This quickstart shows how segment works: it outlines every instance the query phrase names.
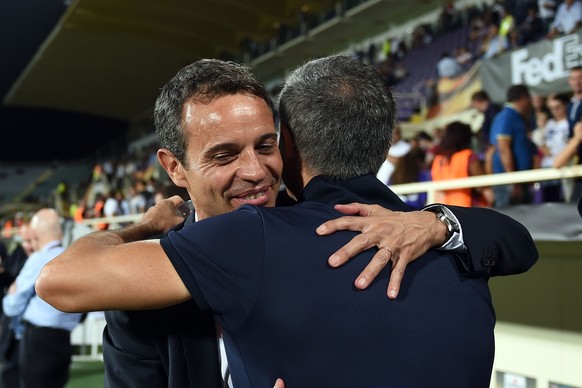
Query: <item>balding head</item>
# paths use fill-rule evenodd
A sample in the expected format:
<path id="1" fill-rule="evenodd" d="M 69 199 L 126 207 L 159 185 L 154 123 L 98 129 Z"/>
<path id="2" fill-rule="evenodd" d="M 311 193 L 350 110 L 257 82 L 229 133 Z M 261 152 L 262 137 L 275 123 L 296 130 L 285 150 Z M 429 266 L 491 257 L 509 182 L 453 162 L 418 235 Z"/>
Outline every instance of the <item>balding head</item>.
<path id="1" fill-rule="evenodd" d="M 33 233 L 35 242 L 34 247 L 35 250 L 40 250 L 48 243 L 55 240 L 62 241 L 63 235 L 59 214 L 54 209 L 44 208 L 35 213 L 31 220 L 30 226 Z"/>

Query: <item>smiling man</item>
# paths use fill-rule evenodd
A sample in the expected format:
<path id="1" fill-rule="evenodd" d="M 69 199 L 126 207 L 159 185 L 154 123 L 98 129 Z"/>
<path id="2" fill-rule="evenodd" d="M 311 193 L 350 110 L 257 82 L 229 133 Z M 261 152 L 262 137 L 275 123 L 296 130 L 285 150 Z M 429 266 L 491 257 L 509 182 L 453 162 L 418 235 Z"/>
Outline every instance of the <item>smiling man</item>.
<path id="1" fill-rule="evenodd" d="M 181 153 L 175 150 L 162 149 L 159 153 L 160 161 L 166 170 L 173 174 L 174 182 L 180 186 L 188 188 L 195 205 L 199 219 L 228 212 L 245 204 L 264 206 L 274 206 L 279 189 L 282 163 L 278 150 L 277 134 L 274 127 L 273 114 L 265 99 L 254 95 L 242 94 L 232 94 L 217 98 L 206 96 L 191 99 L 184 104 L 182 122 L 186 138 L 195 140 L 189 141 L 183 158 L 177 159 Z"/>

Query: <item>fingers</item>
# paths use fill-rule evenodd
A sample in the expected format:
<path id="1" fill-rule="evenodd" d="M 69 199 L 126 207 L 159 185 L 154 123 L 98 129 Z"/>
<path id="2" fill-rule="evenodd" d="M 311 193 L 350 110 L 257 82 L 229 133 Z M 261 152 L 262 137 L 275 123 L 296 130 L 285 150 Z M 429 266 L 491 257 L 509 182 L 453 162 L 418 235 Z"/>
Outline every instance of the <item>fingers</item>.
<path id="1" fill-rule="evenodd" d="M 387 220 L 387 218 L 393 212 L 376 205 L 369 205 L 358 203 L 351 203 L 353 204 L 339 205 L 335 205 L 335 209 L 349 215 L 325 222 L 316 229 L 316 233 L 320 235 L 328 235 L 340 230 L 363 231 L 367 227 L 369 228 Z M 378 215 L 381 217 L 376 217 Z"/>
<path id="2" fill-rule="evenodd" d="M 407 263 L 403 260 L 395 259 L 397 260 L 393 260 L 394 264 L 391 272 L 388 286 L 387 293 L 389 299 L 395 299 L 398 295 L 406 267 Z"/>
<path id="3" fill-rule="evenodd" d="M 377 276 L 388 264 L 391 260 L 395 259 L 393 256 L 394 254 L 392 250 L 385 247 L 379 249 L 370 262 L 360 274 L 355 282 L 355 286 L 360 289 L 365 289 Z"/>
<path id="4" fill-rule="evenodd" d="M 284 381 L 280 378 L 279 377 L 276 381 L 276 382 L 273 388 L 285 388 L 285 386 Z"/>
<path id="5" fill-rule="evenodd" d="M 353 204 L 338 204 L 334 206 L 335 209 L 347 215 L 354 215 L 358 213 L 358 211 L 357 207 L 353 206 Z"/>
<path id="6" fill-rule="evenodd" d="M 320 235 L 328 235 L 340 230 L 344 230 L 361 231 L 362 227 L 361 228 L 362 223 L 359 222 L 359 217 L 345 216 L 332 220 L 328 221 L 321 225 L 316 229 L 316 233 Z M 357 226 L 360 225 L 360 227 Z"/>
<path id="7" fill-rule="evenodd" d="M 367 216 L 372 214 L 374 210 L 373 207 L 376 205 L 368 205 L 355 202 L 350 204 L 339 204 L 334 206 L 335 209 L 345 214 L 350 215 L 354 215 Z"/>
<path id="8" fill-rule="evenodd" d="M 376 245 L 371 243 L 366 235 L 361 234 L 354 237 L 354 238 L 328 258 L 328 264 L 333 267 L 337 267 L 342 265 L 357 254 Z"/>

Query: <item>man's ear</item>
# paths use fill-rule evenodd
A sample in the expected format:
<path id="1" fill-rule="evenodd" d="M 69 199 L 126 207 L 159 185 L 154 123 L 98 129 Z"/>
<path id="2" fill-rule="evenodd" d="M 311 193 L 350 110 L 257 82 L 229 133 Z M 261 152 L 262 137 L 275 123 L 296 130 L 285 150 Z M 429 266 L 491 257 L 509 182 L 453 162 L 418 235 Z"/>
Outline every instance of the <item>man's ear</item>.
<path id="1" fill-rule="evenodd" d="M 294 138 L 292 133 L 285 125 L 281 124 L 280 129 L 280 135 L 279 146 L 283 162 L 283 169 L 282 178 L 285 185 L 290 196 L 297 200 L 302 197 L 303 185 L 303 180 L 301 172 L 302 162 L 296 146 Z"/>
<path id="2" fill-rule="evenodd" d="M 295 160 L 299 158 L 299 157 L 295 142 L 294 137 L 290 130 L 282 123 L 280 126 L 280 130 L 279 147 L 284 163 L 286 159 Z"/>
<path id="3" fill-rule="evenodd" d="M 186 177 L 185 170 L 181 162 L 167 149 L 162 148 L 157 151 L 157 155 L 159 162 L 175 185 L 179 187 L 188 188 L 188 183 Z"/>

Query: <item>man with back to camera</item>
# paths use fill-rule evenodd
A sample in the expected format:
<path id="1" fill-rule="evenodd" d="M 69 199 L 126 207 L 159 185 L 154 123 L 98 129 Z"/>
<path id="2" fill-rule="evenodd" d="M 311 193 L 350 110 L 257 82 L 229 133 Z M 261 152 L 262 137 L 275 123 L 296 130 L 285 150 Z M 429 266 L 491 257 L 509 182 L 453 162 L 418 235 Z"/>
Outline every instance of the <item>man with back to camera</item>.
<path id="1" fill-rule="evenodd" d="M 171 214 L 175 214 L 174 205 L 178 204 L 177 198 L 173 198 L 174 202 L 165 201 L 165 202 L 157 206 L 147 213 L 144 219 L 141 223 L 128 228 L 124 231 L 114 232 L 107 232 L 95 234 L 90 237 L 83 238 L 71 246 L 70 250 L 60 257 L 59 264 L 47 266 L 44 272 L 46 276 L 38 283 L 39 292 L 43 297 L 47 298 L 61 308 L 68 310 L 68 309 L 87 308 L 91 309 L 114 308 L 133 308 L 156 307 L 178 302 L 189 297 L 187 292 L 182 285 L 178 288 L 174 287 L 175 282 L 182 284 L 177 279 L 176 274 L 173 269 L 165 259 L 154 261 L 153 256 L 156 252 L 159 258 L 164 256 L 159 244 L 153 241 L 118 245 L 120 246 L 114 246 L 127 241 L 134 241 L 138 235 L 149 235 L 164 230 L 178 220 L 178 216 L 175 216 L 173 220 L 164 222 L 165 225 L 158 225 L 164 218 L 159 217 L 162 211 L 167 210 L 170 208 Z M 319 238 L 314 235 L 312 230 L 332 214 L 337 215 L 338 213 L 327 207 L 322 208 L 321 205 L 315 206 L 312 210 L 309 203 L 304 204 L 297 207 L 280 208 L 274 213 L 290 213 L 285 215 L 293 217 L 295 212 L 302 213 L 305 207 L 310 208 L 310 209 L 306 215 L 310 222 L 315 222 L 314 216 L 322 212 L 326 215 L 318 218 L 317 223 L 308 227 L 301 221 L 305 215 L 301 214 L 296 222 L 300 224 L 298 227 L 289 224 L 288 220 L 293 219 L 288 217 L 283 217 L 284 221 L 279 225 L 285 232 L 276 234 L 280 237 L 272 236 L 269 237 L 282 238 L 283 240 L 276 243 L 267 250 L 276 246 L 277 255 L 281 253 L 279 244 L 290 244 L 298 248 L 303 250 L 307 249 L 309 252 L 300 252 L 303 254 L 295 254 L 292 256 L 299 260 L 304 254 L 308 256 L 313 254 L 316 252 L 308 253 L 312 250 L 308 248 L 320 249 L 315 245 L 311 248 L 309 239 L 315 239 L 321 242 L 322 247 L 328 245 L 324 250 L 319 252 L 316 256 L 323 257 L 330 254 L 342 244 L 345 243 L 344 239 L 352 236 L 353 235 L 346 236 L 346 233 L 337 234 L 326 238 Z M 247 302 L 245 306 L 237 307 L 232 311 L 229 310 L 230 307 L 237 306 L 241 300 L 242 291 L 248 291 L 249 289 L 258 290 L 253 284 L 253 279 L 257 273 L 256 270 L 255 263 L 252 261 L 250 267 L 238 268 L 239 274 L 244 280 L 242 288 L 236 281 L 232 282 L 227 275 L 228 271 L 220 271 L 221 273 L 220 288 L 225 287 L 231 295 L 235 297 L 236 301 L 233 305 L 228 302 L 224 305 L 221 304 L 221 300 L 215 299 L 211 294 L 207 294 L 208 300 L 213 306 L 216 309 L 220 310 L 220 308 L 226 306 L 224 312 L 225 319 L 222 320 L 222 325 L 228 335 L 238 335 L 237 330 L 233 328 L 238 325 L 232 323 L 238 322 L 240 312 L 244 316 L 246 316 L 247 307 L 253 304 L 253 297 L 245 298 L 243 296 L 242 300 Z M 69 259 L 78 255 L 77 264 L 83 264 L 87 258 L 87 264 L 92 271 L 85 271 L 85 275 L 89 273 L 94 275 L 95 273 L 106 274 L 105 278 L 109 278 L 112 285 L 112 287 L 107 290 L 95 290 L 99 295 L 88 296 L 85 292 L 75 297 L 73 301 L 67 300 L 63 302 L 58 294 L 66 289 L 65 295 L 73 289 L 81 288 L 77 291 L 81 292 L 85 289 L 89 288 L 92 289 L 96 282 L 98 283 L 100 279 L 80 279 L 75 276 L 72 277 L 66 276 L 62 279 L 60 275 L 66 272 L 70 274 L 75 272 L 76 268 L 72 268 L 67 265 L 71 262 Z M 478 319 L 478 322 L 470 322 L 469 326 L 475 324 L 474 328 L 477 329 L 479 327 L 483 328 L 487 333 L 492 327 L 493 317 L 491 316 L 491 312 L 489 304 L 487 300 L 488 296 L 480 292 L 486 289 L 485 279 L 463 279 L 460 283 L 465 285 L 470 284 L 474 284 L 475 290 L 472 285 L 470 290 L 464 290 L 469 292 L 463 292 L 460 299 L 464 300 L 465 294 L 472 294 L 474 290 L 478 294 L 476 299 L 471 301 L 465 308 L 470 309 L 481 315 L 483 319 Z M 311 260 L 306 263 L 296 263 L 293 261 L 283 262 L 281 267 L 276 266 L 268 270 L 282 271 L 286 273 L 291 270 L 290 275 L 296 270 L 300 270 L 302 272 L 301 279 L 296 279 L 292 281 L 293 276 L 289 279 L 285 277 L 285 279 L 279 279 L 275 275 L 275 281 L 283 283 L 276 283 L 281 284 L 285 283 L 293 288 L 293 283 L 296 287 L 300 283 L 305 283 L 304 286 L 306 286 L 314 280 L 311 271 L 319 271 L 323 268 L 325 272 L 329 271 L 324 264 L 322 268 L 308 268 L 317 261 L 312 256 Z M 359 271 L 352 263 L 329 273 L 329 278 L 325 277 L 318 280 L 322 281 L 334 283 L 340 281 L 337 285 L 339 297 L 333 297 L 334 301 L 337 301 L 342 304 L 347 303 L 352 307 L 358 309 L 366 307 L 363 305 L 356 304 L 352 306 L 354 300 L 352 295 L 355 291 L 349 287 L 344 287 L 346 290 L 341 290 L 340 284 L 344 283 L 338 277 L 345 278 L 343 277 L 352 276 L 351 272 L 355 270 Z M 262 234 L 260 227 L 257 234 L 254 232 L 245 225 L 237 225 L 237 222 L 228 222 L 220 227 L 228 238 L 229 233 L 234 233 L 233 238 L 238 235 L 245 235 L 245 238 L 240 241 L 242 247 L 244 247 L 243 252 L 246 248 L 253 249 L 261 246 L 260 242 L 258 245 L 256 238 Z M 425 260 L 413 263 L 408 268 L 415 268 L 413 274 L 420 273 L 419 271 L 426 266 L 430 267 L 434 265 L 440 268 L 441 266 L 450 265 L 455 269 L 453 272 L 446 272 L 450 275 L 454 275 L 449 285 L 449 279 L 444 278 L 445 289 L 454 289 L 458 286 L 461 279 L 457 274 L 456 269 L 454 262 L 451 258 L 447 257 L 440 260 Z M 378 151 L 377 160 L 372 157 L 368 158 L 367 156 L 358 159 L 357 165 L 362 163 L 362 159 L 365 159 L 365 163 L 367 171 L 371 176 L 356 178 L 357 179 L 361 178 L 365 181 L 371 178 L 373 183 L 369 182 L 372 186 L 375 184 L 384 187 L 381 183 L 374 178 L 371 172 L 376 170 L 384 157 L 386 149 L 382 148 L 378 148 L 378 144 L 383 142 L 378 138 L 373 140 L 376 145 Z M 373 117 L 373 122 L 377 124 L 376 118 L 383 122 L 382 126 L 377 126 L 373 125 L 370 127 L 377 129 L 376 135 L 381 132 L 383 136 L 390 136 L 390 131 L 392 126 L 393 111 L 386 113 L 383 112 L 387 109 L 381 108 L 383 109 L 376 109 L 375 113 L 370 112 Z M 377 91 L 373 90 L 375 96 L 377 92 L 384 93 L 384 98 L 370 103 L 373 107 L 377 108 L 379 103 L 384 104 L 388 103 L 389 107 L 392 100 L 389 91 L 382 86 L 376 85 L 365 77 L 370 77 L 370 72 L 375 75 L 370 79 L 378 80 L 377 74 L 373 73 L 372 69 L 365 67 L 369 70 L 364 76 L 357 74 L 355 82 L 369 81 L 370 85 L 381 89 Z M 332 194 L 337 191 L 333 186 L 336 184 L 332 181 L 327 182 L 325 178 L 318 177 L 313 178 L 316 184 L 308 185 L 311 191 L 310 195 L 314 194 L 313 190 L 315 190 L 316 197 L 321 194 L 321 191 L 318 195 L 318 185 L 322 189 L 326 189 L 327 185 L 334 198 L 337 194 Z M 199 232 L 204 229 L 204 226 L 212 228 L 219 219 L 215 218 L 211 218 L 207 221 L 186 226 L 183 231 L 176 234 L 172 233 L 170 234 L 172 241 L 175 235 L 182 235 L 182 233 L 186 233 L 191 237 L 189 232 L 195 229 Z M 132 252 L 131 256 L 126 257 L 127 260 L 121 262 L 115 261 L 110 262 L 108 266 L 102 266 L 104 257 L 95 250 L 100 251 L 105 247 L 102 244 L 108 245 L 106 249 L 108 253 L 106 254 L 110 259 L 126 253 Z M 286 379 L 288 375 L 290 379 L 297 378 L 301 378 L 300 371 L 291 369 L 291 371 L 279 370 L 279 372 L 273 370 L 269 371 L 276 374 L 268 376 L 266 375 L 259 377 L 259 379 L 267 379 L 272 381 L 277 374 L 283 375 Z M 138 273 L 140 279 L 139 283 L 130 282 L 139 289 L 139 293 L 133 292 L 138 290 L 133 288 L 129 289 L 122 287 L 125 291 L 121 295 L 119 292 L 111 294 L 108 294 L 109 291 L 113 291 L 113 288 L 120 292 L 120 282 L 123 283 Z M 216 151 L 221 151 L 217 154 L 212 154 L 212 161 L 216 157 L 220 160 L 224 161 L 234 157 L 235 158 L 234 163 L 238 163 L 238 151 L 235 153 L 228 152 L 232 147 L 225 150 L 221 149 L 217 149 Z M 409 289 L 410 283 L 405 279 L 403 286 L 405 290 L 405 298 L 408 292 L 413 296 L 417 292 L 421 294 L 424 292 L 420 290 L 422 286 L 426 292 L 426 287 L 432 288 L 430 285 L 424 287 L 420 283 L 424 284 L 425 279 L 419 280 L 419 284 L 415 284 L 415 286 Z M 239 360 L 231 353 L 229 356 L 229 362 L 232 365 L 235 378 L 240 379 L 241 384 L 245 377 L 241 377 L 241 372 Z M 388 202 L 397 201 L 391 204 L 398 207 L 397 200 L 393 194 L 386 188 L 381 190 L 382 201 L 386 202 L 386 197 L 391 198 Z M 249 218 L 250 222 L 249 226 L 253 226 L 254 216 L 246 217 L 242 214 L 249 211 L 246 205 L 242 211 L 231 213 L 234 221 L 239 217 L 245 218 Z M 308 300 L 302 297 L 303 287 L 299 287 L 302 288 L 296 293 L 290 290 L 291 294 L 283 290 L 283 294 L 287 296 L 295 295 L 296 297 L 300 297 L 301 302 L 297 304 L 297 307 L 301 306 L 305 307 L 304 302 Z M 347 191 L 342 189 L 339 192 L 345 191 L 346 196 L 342 195 L 338 198 L 340 203 L 344 200 L 355 199 L 365 199 L 356 195 L 350 195 L 349 193 L 352 188 L 348 187 Z M 329 376 L 326 368 L 322 369 L 316 365 L 311 366 L 321 372 L 321 377 L 325 382 L 333 381 L 334 376 Z M 474 370 L 463 373 L 463 376 L 471 374 L 474 376 L 476 372 L 480 377 L 489 380 L 490 368 L 484 375 L 482 369 L 478 371 Z M 379 290 L 384 287 L 378 285 L 378 283 L 373 283 L 370 290 L 363 293 L 357 293 L 354 295 L 366 295 L 370 291 L 370 295 L 377 294 Z M 212 284 L 217 285 L 209 278 L 197 278 L 197 279 L 203 287 L 208 286 L 209 291 L 212 287 Z M 347 320 L 354 325 L 353 329 L 358 333 L 357 325 L 362 324 L 366 324 L 364 325 L 379 323 L 374 319 L 372 319 L 373 322 L 361 322 L 361 320 L 352 321 L 351 318 Z M 289 188 L 295 187 L 295 180 L 291 178 L 297 178 L 298 176 L 291 173 L 296 170 L 288 171 L 286 182 L 288 181 L 290 185 Z M 260 126 L 249 129 L 240 129 L 246 134 L 252 139 L 254 133 L 260 132 Z M 386 305 L 395 306 L 392 308 L 399 309 L 400 304 L 385 301 L 385 290 L 375 296 L 383 296 L 382 299 Z M 158 283 L 150 281 L 158 276 L 154 274 L 157 273 L 162 279 L 166 279 L 168 282 L 164 281 L 165 287 L 160 288 Z M 302 164 L 301 172 L 302 178 L 308 177 L 313 166 L 303 168 L 304 165 Z M 139 268 L 134 267 L 134 273 L 129 274 L 119 270 L 124 266 L 130 267 L 138 264 Z M 141 265 L 135 260 L 137 258 L 135 248 L 139 249 L 139 246 L 146 247 L 147 251 L 140 251 L 138 256 L 142 256 Z M 434 300 L 432 302 L 424 305 L 420 302 L 420 308 L 415 302 L 415 306 L 414 310 L 419 309 L 419 313 L 423 314 L 422 309 L 429 306 L 427 305 L 434 306 Z M 264 275 L 263 280 L 265 284 L 269 284 L 274 281 L 268 272 Z M 244 98 L 241 96 L 230 96 L 236 100 L 243 99 L 234 104 L 239 106 L 242 108 Z M 304 238 L 285 240 L 285 236 L 291 236 L 296 232 Z M 444 295 L 446 300 L 442 303 L 457 303 L 450 300 L 451 299 L 455 299 L 460 302 L 459 298 L 449 298 L 451 295 Z M 213 264 L 208 263 L 211 267 L 206 268 L 209 270 L 216 265 L 230 265 L 227 263 L 223 263 L 218 261 Z M 398 359 L 401 352 L 393 347 L 390 350 Z M 269 214 L 275 214 L 270 212 L 266 212 L 262 214 L 265 218 L 266 222 L 271 220 Z M 256 193 L 246 196 L 253 199 L 262 197 L 264 196 Z M 292 160 L 295 155 L 291 152 L 287 152 L 287 160 Z M 436 277 L 432 277 L 431 281 L 441 283 L 440 275 Z M 59 290 L 54 289 L 52 285 L 65 281 L 61 285 Z M 293 302 L 291 305 L 287 304 L 283 311 L 279 311 L 279 313 L 288 313 L 287 308 L 293 306 Z M 380 250 L 386 255 L 392 254 L 390 249 L 384 249 L 386 250 Z M 403 323 L 407 328 L 409 324 L 415 325 L 417 321 L 413 320 L 407 323 Z M 353 155 L 348 153 L 343 153 L 340 155 L 344 156 L 348 155 L 353 156 L 361 155 L 361 152 L 356 152 L 357 155 Z M 486 350 L 490 346 L 486 344 L 489 342 L 485 338 L 485 342 L 482 344 Z M 280 287 L 275 287 L 274 292 L 278 293 L 282 291 Z M 303 244 L 297 244 L 296 241 L 303 241 L 307 241 L 307 245 Z M 340 70 L 346 70 L 351 75 L 355 75 L 348 71 L 352 68 L 343 69 L 340 65 Z M 297 144 L 300 152 L 302 152 L 302 147 L 298 140 Z M 359 73 L 362 69 L 360 63 L 356 67 Z M 369 111 L 369 106 L 364 106 L 363 112 Z M 232 254 L 229 254 L 231 264 L 239 261 L 232 261 Z M 204 302 L 197 297 L 201 295 L 196 294 L 196 298 L 199 303 Z M 253 207 L 254 212 L 261 212 L 263 211 Z M 171 240 L 168 239 L 163 239 L 164 245 Z M 489 359 L 486 351 L 483 355 L 485 359 Z M 338 92 L 335 87 L 334 90 L 331 91 L 332 95 Z M 221 246 L 218 250 L 229 244 L 218 244 Z M 307 231 L 306 229 L 310 230 L 307 236 L 303 236 Z M 193 114 L 193 119 L 197 121 L 196 114 Z M 292 164 L 287 164 L 286 169 L 294 165 Z M 306 374 L 315 378 L 320 378 L 317 376 L 313 376 L 309 373 Z M 175 174 L 183 174 L 178 169 Z M 356 172 L 356 174 L 362 174 L 364 170 Z M 384 350 L 391 348 L 385 344 Z M 435 370 L 441 370 L 442 368 L 435 366 Z M 258 191 L 262 193 L 269 190 L 267 189 Z M 274 313 L 272 317 L 277 318 L 278 314 Z M 201 239 L 208 242 L 208 238 L 205 237 Z M 375 252 L 368 252 L 367 255 L 370 256 Z M 158 266 L 154 272 L 152 266 Z M 303 153 L 301 161 L 303 158 L 308 159 Z M 332 68 L 336 67 L 338 63 L 334 63 Z M 251 255 L 251 257 L 258 257 L 261 255 Z M 329 287 L 329 291 L 337 287 Z M 115 295 L 118 297 L 111 299 L 109 298 Z M 247 335 L 242 336 L 246 338 L 252 338 Z M 308 190 L 306 189 L 305 193 L 307 198 Z M 108 272 L 112 269 L 115 274 Z M 348 61 L 348 65 L 353 63 L 352 61 Z M 246 109 L 239 109 L 240 113 Z M 349 182 L 346 182 L 347 186 L 351 186 Z M 250 274 L 250 278 L 246 278 L 244 277 Z M 283 255 L 286 252 L 283 246 Z M 269 228 L 269 230 L 274 230 L 277 228 Z M 268 342 L 272 345 L 275 346 L 275 343 Z M 291 141 L 286 141 L 289 146 Z M 314 148 L 321 148 L 315 145 L 314 144 Z M 245 153 L 245 158 L 250 156 Z M 304 231 L 295 230 L 293 230 L 298 228 Z M 471 317 L 475 318 L 475 316 L 470 313 Z M 198 234 L 198 238 L 202 237 L 202 235 Z M 211 283 L 205 283 L 208 279 Z M 344 295 L 346 291 L 350 292 L 346 295 Z M 228 317 L 233 317 L 234 321 L 233 321 Z M 346 120 L 340 119 L 341 123 Z M 380 333 L 382 334 L 391 335 L 388 333 Z M 251 380 L 255 378 L 250 375 Z M 346 163 L 351 166 L 353 163 Z M 298 192 L 293 189 L 296 195 Z M 178 250 L 181 247 L 175 246 Z M 365 367 L 364 364 L 358 367 Z M 365 97 L 370 97 L 367 93 Z M 383 143 L 388 143 L 388 139 Z M 346 147 L 344 143 L 342 149 Z M 177 264 L 180 268 L 181 268 L 181 264 Z M 383 276 L 388 276 L 385 272 Z M 51 293 L 56 291 L 56 295 Z M 268 312 L 265 316 L 270 316 Z M 466 314 L 462 313 L 463 318 Z M 315 86 L 313 87 L 321 87 L 319 85 Z M 194 241 L 196 240 L 196 236 L 194 236 Z M 331 241 L 333 246 L 329 245 Z M 425 264 L 416 264 L 420 262 Z M 98 276 L 102 279 L 104 276 Z M 302 279 L 305 274 L 306 278 Z M 468 313 L 469 309 L 464 312 Z M 307 72 L 307 76 L 309 76 L 309 72 Z M 284 92 L 282 96 L 286 96 Z M 382 112 L 378 115 L 378 111 Z M 289 120 L 290 124 L 293 120 Z M 290 150 L 294 150 L 291 146 Z M 289 269 L 288 265 L 292 265 Z M 294 310 L 294 308 L 290 308 L 290 310 Z M 343 311 L 347 311 L 346 309 L 342 309 Z M 231 333 L 234 329 L 235 333 Z M 329 335 L 327 331 L 325 335 Z M 269 365 L 268 361 L 265 365 Z M 260 262 L 258 267 L 261 267 Z M 349 100 L 348 104 L 352 102 Z M 355 130 L 357 128 L 352 126 Z M 227 237 L 225 241 L 229 240 Z M 256 307 L 261 310 L 259 306 Z M 268 380 L 261 380 L 265 382 Z M 309 157 L 312 158 L 313 154 Z M 259 346 L 265 345 L 264 343 Z M 232 104 L 234 101 L 230 101 Z M 366 149 L 370 149 L 368 146 Z M 377 165 L 373 164 L 377 162 Z M 365 190 L 369 192 L 371 190 Z M 432 255 L 436 255 L 434 252 Z M 112 266 L 116 268 L 114 270 Z M 319 281 L 315 282 L 319 284 Z M 279 302 L 277 305 L 281 305 Z M 404 364 L 407 364 L 405 360 Z M 403 366 L 399 364 L 401 368 Z M 194 265 L 194 263 L 189 264 Z"/>

